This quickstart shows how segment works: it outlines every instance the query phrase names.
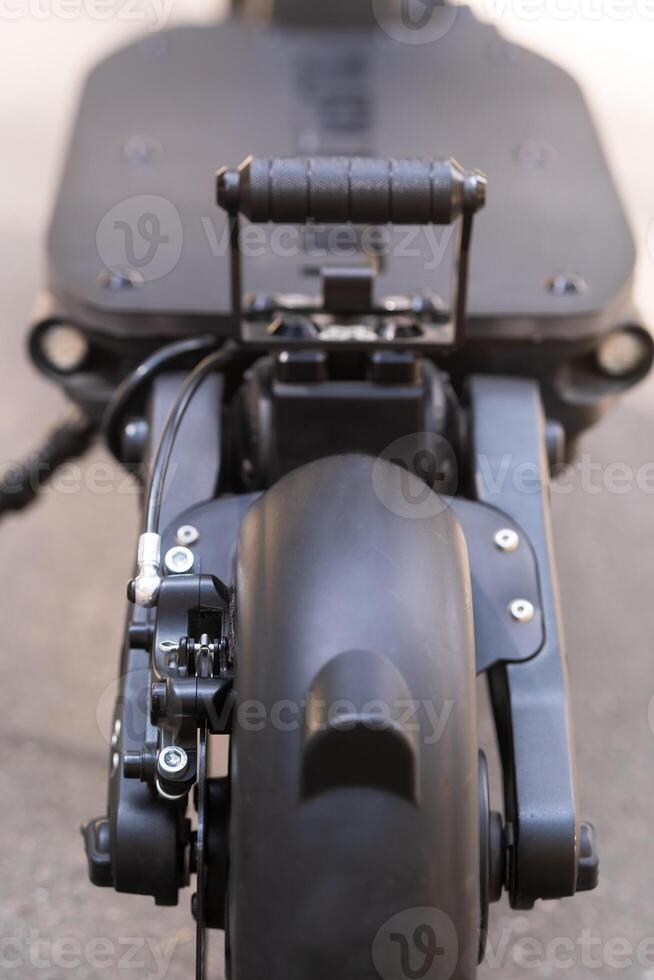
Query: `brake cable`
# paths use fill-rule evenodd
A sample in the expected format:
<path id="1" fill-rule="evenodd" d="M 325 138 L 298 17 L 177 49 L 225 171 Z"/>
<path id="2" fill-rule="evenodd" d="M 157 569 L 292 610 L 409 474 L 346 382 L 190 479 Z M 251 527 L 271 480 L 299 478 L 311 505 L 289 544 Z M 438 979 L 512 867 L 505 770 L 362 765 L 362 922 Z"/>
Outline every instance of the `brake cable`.
<path id="1" fill-rule="evenodd" d="M 185 360 L 190 355 L 204 353 L 216 348 L 217 338 L 211 335 L 202 335 L 189 338 L 171 343 L 154 351 L 127 376 L 116 389 L 102 416 L 101 430 L 111 452 L 120 460 L 119 435 L 119 428 L 128 407 L 140 392 L 159 374 L 165 369 L 170 369 L 176 362 Z"/>
<path id="2" fill-rule="evenodd" d="M 176 438 L 187 410 L 199 387 L 211 372 L 225 367 L 233 361 L 240 348 L 235 342 L 229 341 L 219 349 L 213 351 L 197 364 L 180 387 L 164 423 L 154 456 L 145 496 L 145 516 L 144 529 L 139 539 L 137 562 L 137 573 L 128 586 L 128 597 L 141 607 L 150 608 L 157 604 L 161 581 L 160 569 L 161 561 L 161 537 L 159 531 L 161 509 L 167 474 Z"/>

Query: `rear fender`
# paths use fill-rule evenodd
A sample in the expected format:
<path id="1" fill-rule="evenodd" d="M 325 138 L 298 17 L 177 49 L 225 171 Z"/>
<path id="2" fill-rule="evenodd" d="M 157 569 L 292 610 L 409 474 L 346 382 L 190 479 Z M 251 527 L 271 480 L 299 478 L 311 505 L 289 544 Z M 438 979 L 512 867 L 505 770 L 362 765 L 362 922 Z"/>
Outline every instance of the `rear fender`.
<path id="1" fill-rule="evenodd" d="M 321 459 L 289 474 L 253 504 L 242 525 L 237 564 L 236 611 L 236 710 L 233 745 L 229 910 L 233 980 L 326 980 L 335 977 L 401 976 L 396 921 L 406 925 L 408 943 L 423 920 L 443 923 L 453 970 L 446 975 L 462 980 L 476 976 L 479 922 L 479 816 L 474 644 L 470 579 L 464 536 L 453 512 L 435 496 L 429 515 L 414 519 L 407 516 L 407 478 L 410 499 L 424 499 L 424 485 L 391 463 L 362 456 Z"/>

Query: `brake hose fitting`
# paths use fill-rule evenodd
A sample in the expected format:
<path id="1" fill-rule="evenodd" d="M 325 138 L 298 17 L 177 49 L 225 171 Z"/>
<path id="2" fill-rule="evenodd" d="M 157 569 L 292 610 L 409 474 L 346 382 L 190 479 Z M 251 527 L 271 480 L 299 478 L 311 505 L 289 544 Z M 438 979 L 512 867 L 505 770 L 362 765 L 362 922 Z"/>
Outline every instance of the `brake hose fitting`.
<path id="1" fill-rule="evenodd" d="M 150 532 L 140 534 L 139 538 L 137 562 L 137 576 L 130 581 L 128 588 L 128 598 L 138 606 L 149 608 L 157 605 L 161 584 L 160 568 L 161 564 L 161 538 L 159 534 Z"/>

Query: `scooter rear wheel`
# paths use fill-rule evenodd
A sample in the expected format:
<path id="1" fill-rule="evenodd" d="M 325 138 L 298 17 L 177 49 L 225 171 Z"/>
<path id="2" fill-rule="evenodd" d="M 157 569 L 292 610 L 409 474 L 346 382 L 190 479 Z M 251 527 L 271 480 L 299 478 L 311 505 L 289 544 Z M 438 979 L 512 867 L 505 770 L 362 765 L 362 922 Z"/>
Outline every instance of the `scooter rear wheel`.
<path id="1" fill-rule="evenodd" d="M 449 507 L 412 475 L 387 462 L 357 455 L 324 459 L 290 473 L 257 501 L 243 522 L 239 547 L 235 614 L 236 698 L 232 752 L 229 888 L 230 980 L 407 980 L 411 978 L 470 980 L 476 975 L 480 925 L 478 753 L 471 593 L 466 547 L 461 529 Z M 407 506 L 420 499 L 414 516 Z"/>

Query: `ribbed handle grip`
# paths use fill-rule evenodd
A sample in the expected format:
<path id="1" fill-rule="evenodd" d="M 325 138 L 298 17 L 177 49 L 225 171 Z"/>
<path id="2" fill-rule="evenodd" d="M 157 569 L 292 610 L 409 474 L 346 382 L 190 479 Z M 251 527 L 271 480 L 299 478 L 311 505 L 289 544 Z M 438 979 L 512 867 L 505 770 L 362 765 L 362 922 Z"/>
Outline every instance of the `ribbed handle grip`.
<path id="1" fill-rule="evenodd" d="M 486 178 L 478 172 L 466 172 L 455 160 L 380 159 L 332 157 L 306 159 L 249 157 L 236 170 L 224 168 L 217 175 L 218 204 L 232 214 L 243 213 L 250 221 L 301 224 L 312 222 L 328 224 L 350 223 L 379 225 L 390 223 L 409 225 L 449 224 L 464 213 L 473 213 L 485 204 Z"/>

